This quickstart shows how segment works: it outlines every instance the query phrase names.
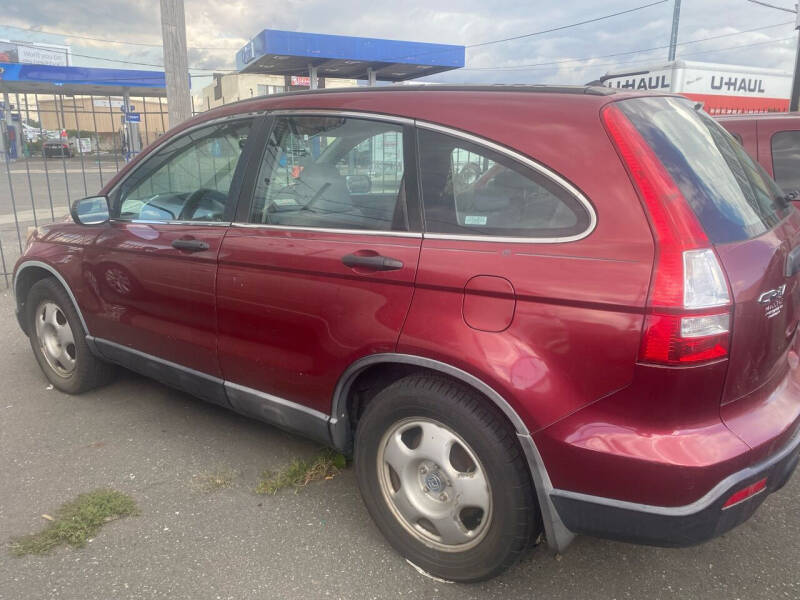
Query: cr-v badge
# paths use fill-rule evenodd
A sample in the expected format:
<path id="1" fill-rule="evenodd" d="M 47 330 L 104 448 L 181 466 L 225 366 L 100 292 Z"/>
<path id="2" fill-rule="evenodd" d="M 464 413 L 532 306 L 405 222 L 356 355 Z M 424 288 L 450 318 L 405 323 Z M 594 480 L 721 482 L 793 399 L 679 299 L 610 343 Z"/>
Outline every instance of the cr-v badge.
<path id="1" fill-rule="evenodd" d="M 761 294 L 758 299 L 758 303 L 765 305 L 765 314 L 767 318 L 771 318 L 780 313 L 783 308 L 784 302 L 784 295 L 786 288 L 786 283 L 776 288 L 768 291 Z"/>

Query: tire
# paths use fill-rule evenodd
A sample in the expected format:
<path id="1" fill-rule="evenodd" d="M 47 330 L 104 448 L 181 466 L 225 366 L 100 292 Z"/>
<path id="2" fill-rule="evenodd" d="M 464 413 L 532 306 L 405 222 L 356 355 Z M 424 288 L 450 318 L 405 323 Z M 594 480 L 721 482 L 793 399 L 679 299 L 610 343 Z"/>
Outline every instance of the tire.
<path id="1" fill-rule="evenodd" d="M 527 464 L 513 430 L 496 408 L 473 389 L 444 377 L 428 375 L 410 375 L 399 380 L 382 390 L 367 406 L 358 423 L 355 444 L 355 464 L 359 487 L 366 506 L 377 526 L 395 549 L 412 563 L 430 574 L 450 581 L 475 582 L 494 577 L 515 563 L 541 530 L 541 520 Z"/>
<path id="2" fill-rule="evenodd" d="M 86 333 L 70 298 L 60 284 L 54 279 L 48 277 L 37 282 L 31 287 L 24 304 L 26 323 L 32 350 L 44 374 L 53 386 L 63 392 L 70 394 L 80 394 L 108 382 L 113 374 L 113 368 L 93 355 L 86 341 Z"/>

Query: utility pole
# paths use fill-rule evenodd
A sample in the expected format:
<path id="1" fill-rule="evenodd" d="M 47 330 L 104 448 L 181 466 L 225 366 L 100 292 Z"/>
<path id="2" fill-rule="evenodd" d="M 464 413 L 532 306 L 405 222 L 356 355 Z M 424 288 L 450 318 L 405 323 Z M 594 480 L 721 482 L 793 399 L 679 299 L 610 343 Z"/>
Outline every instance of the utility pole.
<path id="1" fill-rule="evenodd" d="M 160 0 L 164 60 L 168 108 L 169 126 L 173 127 L 191 117 L 191 101 L 189 87 L 189 79 L 184 7 L 183 0 Z"/>
<path id="2" fill-rule="evenodd" d="M 796 51 L 795 64 L 793 75 L 792 87 L 790 101 L 790 111 L 794 112 L 798 111 L 798 106 L 800 103 L 800 33 L 798 36 L 798 46 Z M 796 3 L 794 9 L 788 9 L 784 7 L 778 6 L 759 0 L 749 0 L 750 2 L 785 12 L 791 13 L 795 15 L 795 30 L 800 30 L 800 7 Z"/>
<path id="3" fill-rule="evenodd" d="M 679 25 L 680 16 L 681 0 L 674 0 L 674 5 L 672 26 L 668 56 L 668 61 L 675 61 L 676 49 Z"/>

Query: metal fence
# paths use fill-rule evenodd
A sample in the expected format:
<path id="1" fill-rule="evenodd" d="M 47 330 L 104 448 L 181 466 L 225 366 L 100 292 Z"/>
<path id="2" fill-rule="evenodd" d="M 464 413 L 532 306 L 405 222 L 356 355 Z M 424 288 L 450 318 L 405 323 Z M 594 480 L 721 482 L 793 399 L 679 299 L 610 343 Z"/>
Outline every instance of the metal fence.
<path id="1" fill-rule="evenodd" d="M 96 193 L 141 149 L 161 136 L 169 128 L 166 99 L 159 97 L 129 97 L 127 110 L 139 113 L 139 121 L 134 128 L 125 124 L 123 97 L 114 96 L 79 96 L 9 93 L 2 96 L 2 116 L 0 123 L 0 215 L 0 267 L 4 284 L 9 286 L 14 263 L 24 249 L 28 228 L 60 220 L 67 215 L 71 201 Z"/>

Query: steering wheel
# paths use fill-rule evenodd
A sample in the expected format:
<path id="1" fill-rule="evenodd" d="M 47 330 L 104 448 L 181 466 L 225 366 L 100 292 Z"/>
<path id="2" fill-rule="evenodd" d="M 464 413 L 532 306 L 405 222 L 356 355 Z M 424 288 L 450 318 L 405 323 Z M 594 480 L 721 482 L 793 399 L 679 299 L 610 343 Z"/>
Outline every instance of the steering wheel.
<path id="1" fill-rule="evenodd" d="M 191 221 L 201 202 L 208 195 L 215 197 L 220 202 L 224 205 L 227 200 L 227 196 L 216 190 L 208 188 L 200 188 L 189 195 L 184 204 L 178 217 L 178 220 L 185 221 Z"/>

